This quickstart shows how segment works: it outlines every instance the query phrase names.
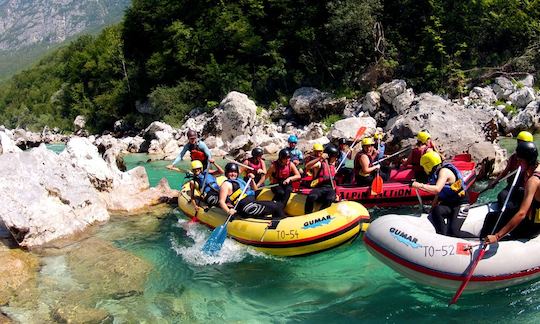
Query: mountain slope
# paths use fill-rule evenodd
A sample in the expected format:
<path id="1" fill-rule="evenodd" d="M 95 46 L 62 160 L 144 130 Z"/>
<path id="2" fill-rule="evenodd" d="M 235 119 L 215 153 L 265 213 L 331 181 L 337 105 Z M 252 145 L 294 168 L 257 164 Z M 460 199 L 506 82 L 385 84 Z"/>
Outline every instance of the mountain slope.
<path id="1" fill-rule="evenodd" d="M 27 65 L 33 62 L 47 51 L 81 33 L 91 33 L 99 31 L 103 26 L 117 22 L 122 18 L 125 8 L 132 2 L 128 0 L 85 0 L 81 1 L 73 0 L 0 0 L 0 79 L 5 78 Z"/>

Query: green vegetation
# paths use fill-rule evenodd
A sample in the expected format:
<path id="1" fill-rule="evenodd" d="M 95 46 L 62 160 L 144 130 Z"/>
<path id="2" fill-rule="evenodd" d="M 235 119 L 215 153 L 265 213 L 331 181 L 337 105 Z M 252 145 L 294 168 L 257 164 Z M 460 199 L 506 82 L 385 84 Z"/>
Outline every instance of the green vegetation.
<path id="1" fill-rule="evenodd" d="M 109 129 L 115 120 L 123 118 L 136 126 L 144 126 L 147 121 L 159 119 L 178 126 L 190 110 L 197 107 L 210 110 L 229 92 L 234 90 L 245 93 L 259 105 L 272 108 L 286 104 L 293 91 L 302 86 L 312 86 L 322 90 L 349 96 L 359 95 L 392 78 L 402 78 L 417 91 L 430 91 L 460 96 L 467 93 L 467 84 L 476 82 L 481 85 L 495 71 L 537 71 L 540 64 L 540 23 L 539 1 L 495 0 L 486 1 L 338 0 L 321 2 L 242 0 L 225 2 L 204 0 L 152 1 L 134 0 L 121 25 L 108 28 L 97 36 L 82 36 L 68 46 L 57 50 L 34 67 L 15 76 L 0 87 L 0 124 L 38 129 L 45 125 L 70 129 L 72 121 L 77 114 L 86 115 L 91 132 Z M 140 114 L 135 107 L 150 107 L 149 114 Z M 332 124 L 336 116 L 326 116 L 325 123 Z"/>
<path id="2" fill-rule="evenodd" d="M 333 114 L 332 115 L 326 116 L 322 121 L 323 124 L 329 128 L 333 126 L 333 124 L 343 118 L 339 115 Z"/>

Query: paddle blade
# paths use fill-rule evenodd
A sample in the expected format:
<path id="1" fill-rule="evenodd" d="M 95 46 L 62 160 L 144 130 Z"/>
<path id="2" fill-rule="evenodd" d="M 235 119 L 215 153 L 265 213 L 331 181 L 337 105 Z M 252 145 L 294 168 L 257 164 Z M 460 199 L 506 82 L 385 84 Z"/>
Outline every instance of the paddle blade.
<path id="1" fill-rule="evenodd" d="M 227 228 L 225 224 L 222 224 L 214 229 L 209 238 L 206 242 L 202 249 L 205 254 L 210 255 L 216 255 L 220 251 L 225 240 L 227 236 Z"/>
<path id="2" fill-rule="evenodd" d="M 383 181 L 382 177 L 378 174 L 377 174 L 372 183 L 372 187 L 371 189 L 372 193 L 373 193 L 377 195 L 382 193 L 383 191 Z"/>
<path id="3" fill-rule="evenodd" d="M 467 275 L 456 292 L 456 293 L 450 302 L 449 301 L 449 306 L 456 303 L 459 298 L 467 285 L 471 279 L 475 269 L 477 266 L 479 262 L 483 257 L 485 253 L 487 246 L 488 245 L 484 243 L 477 257 L 471 265 L 469 271 Z"/>
<path id="4" fill-rule="evenodd" d="M 361 126 L 358 130 L 355 136 L 355 139 L 359 139 L 365 132 L 367 128 L 365 126 Z"/>

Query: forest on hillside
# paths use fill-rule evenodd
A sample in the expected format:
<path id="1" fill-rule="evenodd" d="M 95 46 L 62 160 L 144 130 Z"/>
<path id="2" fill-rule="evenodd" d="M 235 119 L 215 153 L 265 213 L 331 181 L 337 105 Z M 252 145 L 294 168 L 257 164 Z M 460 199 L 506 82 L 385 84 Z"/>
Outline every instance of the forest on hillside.
<path id="1" fill-rule="evenodd" d="M 231 90 L 244 92 L 259 105 L 271 109 L 287 103 L 294 90 L 302 86 L 312 86 L 322 90 L 349 97 L 360 96 L 385 81 L 400 77 L 417 91 L 428 91 L 457 97 L 467 94 L 472 85 L 480 85 L 501 74 L 509 76 L 517 72 L 533 73 L 538 81 L 540 62 L 540 0 L 460 0 L 452 1 L 430 0 L 348 0 L 314 1 L 259 0 L 219 1 L 203 0 L 134 0 L 120 24 L 107 28 L 95 36 L 83 36 L 43 58 L 39 63 L 0 85 L 0 123 L 8 127 L 25 127 L 36 131 L 46 126 L 70 130 L 75 116 L 86 115 L 90 131 L 100 132 L 111 128 L 116 120 L 123 119 L 135 127 L 144 127 L 149 120 L 162 120 L 173 125 L 179 125 L 187 112 L 196 107 L 211 109 Z M 136 108 L 151 107 L 150 114 L 140 114 Z"/>

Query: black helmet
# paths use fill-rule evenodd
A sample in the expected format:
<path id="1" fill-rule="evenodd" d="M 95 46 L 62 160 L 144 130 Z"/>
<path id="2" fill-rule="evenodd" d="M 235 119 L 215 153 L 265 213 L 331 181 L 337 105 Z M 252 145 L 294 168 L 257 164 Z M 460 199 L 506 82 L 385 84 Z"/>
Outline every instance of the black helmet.
<path id="1" fill-rule="evenodd" d="M 338 144 L 347 144 L 347 142 L 348 142 L 346 138 L 341 138 L 338 140 Z"/>
<path id="2" fill-rule="evenodd" d="M 337 157 L 339 156 L 339 152 L 337 148 L 333 145 L 329 144 L 331 145 L 326 146 L 326 148 L 324 150 L 325 153 L 328 154 L 329 157 Z"/>
<path id="3" fill-rule="evenodd" d="M 239 172 L 239 168 L 238 168 L 237 164 L 230 162 L 231 163 L 227 163 L 225 167 L 225 174 L 229 173 L 230 172 Z"/>
<path id="4" fill-rule="evenodd" d="M 257 147 L 253 149 L 251 153 L 252 157 L 259 157 L 263 155 L 263 151 L 262 148 L 258 147 Z"/>
<path id="5" fill-rule="evenodd" d="M 531 164 L 535 162 L 536 162 L 538 155 L 538 151 L 536 145 L 532 142 L 528 142 L 520 141 L 517 146 L 516 149 L 516 153 L 517 157 L 522 159 Z"/>
<path id="6" fill-rule="evenodd" d="M 280 150 L 278 155 L 279 159 L 285 158 L 289 158 L 290 157 L 290 153 L 289 150 L 285 149 L 281 149 L 283 150 Z"/>

